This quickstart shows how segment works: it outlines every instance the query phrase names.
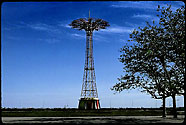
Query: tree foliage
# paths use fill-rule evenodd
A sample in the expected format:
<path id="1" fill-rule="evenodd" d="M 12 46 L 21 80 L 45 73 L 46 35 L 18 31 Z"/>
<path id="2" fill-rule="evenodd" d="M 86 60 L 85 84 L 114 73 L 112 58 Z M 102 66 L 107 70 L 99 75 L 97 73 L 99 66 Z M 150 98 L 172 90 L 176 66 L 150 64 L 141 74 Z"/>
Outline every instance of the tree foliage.
<path id="1" fill-rule="evenodd" d="M 146 22 L 146 26 L 143 28 L 139 27 L 137 31 L 136 28 L 130 35 L 131 40 L 128 40 L 128 42 L 132 42 L 132 46 L 124 45 L 120 52 L 122 53 L 120 56 L 119 61 L 123 63 L 125 75 L 118 79 L 119 82 L 114 85 L 112 89 L 120 92 L 126 89 L 130 89 L 141 88 L 142 92 L 146 92 L 152 95 L 152 97 L 157 99 L 162 98 L 162 95 L 166 97 L 178 94 L 184 94 L 184 86 L 185 64 L 185 13 L 184 15 L 185 8 L 184 6 L 178 9 L 174 12 L 171 10 L 171 6 L 166 7 L 168 8 L 158 6 L 159 15 L 157 15 L 159 18 L 159 24 L 156 26 L 154 20 L 152 25 L 148 22 Z"/>

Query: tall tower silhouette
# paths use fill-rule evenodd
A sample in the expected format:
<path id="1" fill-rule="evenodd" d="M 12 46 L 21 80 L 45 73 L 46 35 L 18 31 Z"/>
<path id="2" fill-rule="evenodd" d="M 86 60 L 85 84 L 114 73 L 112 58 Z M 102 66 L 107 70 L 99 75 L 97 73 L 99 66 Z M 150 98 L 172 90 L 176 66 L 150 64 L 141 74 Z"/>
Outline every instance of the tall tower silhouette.
<path id="1" fill-rule="evenodd" d="M 94 66 L 93 49 L 93 40 L 92 35 L 93 37 L 93 31 L 95 30 L 97 31 L 101 29 L 105 29 L 108 26 L 110 26 L 108 22 L 101 19 L 97 19 L 93 18 L 90 17 L 90 10 L 89 12 L 89 18 L 81 18 L 73 21 L 71 22 L 73 23 L 69 24 L 72 28 L 80 30 L 85 30 L 86 34 L 86 47 L 85 62 L 84 71 L 82 88 L 81 93 L 81 97 L 79 101 L 79 109 L 99 109 L 100 107 L 97 90 L 96 83 L 96 79 Z"/>

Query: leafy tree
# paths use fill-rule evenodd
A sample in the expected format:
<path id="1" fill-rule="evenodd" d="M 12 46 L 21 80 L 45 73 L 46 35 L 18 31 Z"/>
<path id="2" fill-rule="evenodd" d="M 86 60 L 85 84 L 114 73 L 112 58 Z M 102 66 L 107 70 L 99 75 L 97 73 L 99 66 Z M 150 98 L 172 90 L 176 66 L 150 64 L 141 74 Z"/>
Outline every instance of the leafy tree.
<path id="1" fill-rule="evenodd" d="M 185 14 L 184 16 L 185 7 L 184 6 L 176 10 L 177 11 L 172 13 L 171 6 L 166 7 L 168 8 L 158 6 L 157 12 L 158 11 L 162 12 L 158 16 L 160 17 L 159 24 L 155 26 L 155 21 L 151 26 L 148 21 L 147 24 L 144 28 L 139 27 L 137 31 L 136 28 L 130 35 L 131 40 L 127 41 L 134 43 L 130 46 L 124 45 L 120 52 L 122 53 L 120 56 L 119 61 L 123 63 L 126 74 L 120 78 L 118 78 L 119 82 L 114 85 L 112 89 L 120 92 L 126 89 L 130 89 L 141 88 L 141 91 L 149 93 L 153 98 L 158 99 L 163 99 L 163 117 L 165 117 L 165 98 L 171 96 L 173 100 L 173 105 L 174 117 L 177 118 L 176 111 L 176 101 L 175 97 L 180 94 L 184 95 L 184 86 L 185 64 Z"/>
<path id="2" fill-rule="evenodd" d="M 175 13 L 172 12 L 170 8 L 172 7 L 170 6 L 167 8 L 163 8 L 163 6 L 161 10 L 159 6 L 158 11 L 161 11 L 162 14 L 160 20 L 160 24 L 163 28 L 164 26 L 164 33 L 165 37 L 164 39 L 167 51 L 167 54 L 165 58 L 168 60 L 168 63 L 171 63 L 171 67 L 169 71 L 166 71 L 166 67 L 165 69 L 168 81 L 169 81 L 169 90 L 171 91 L 171 95 L 173 99 L 173 105 L 174 113 L 174 117 L 177 117 L 176 112 L 176 100 L 175 98 L 176 94 L 180 94 L 184 95 L 184 85 L 185 65 L 185 12 L 185 7 L 181 7 L 180 9 L 177 9 Z"/>

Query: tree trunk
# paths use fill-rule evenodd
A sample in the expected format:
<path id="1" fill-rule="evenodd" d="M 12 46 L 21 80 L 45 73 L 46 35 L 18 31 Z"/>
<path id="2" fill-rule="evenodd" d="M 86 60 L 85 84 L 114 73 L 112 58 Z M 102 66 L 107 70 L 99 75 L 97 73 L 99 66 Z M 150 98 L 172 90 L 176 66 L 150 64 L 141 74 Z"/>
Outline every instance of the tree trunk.
<path id="1" fill-rule="evenodd" d="M 162 107 L 163 107 L 162 117 L 166 117 L 166 109 L 165 105 L 166 99 L 164 94 L 163 96 L 163 103 Z"/>
<path id="2" fill-rule="evenodd" d="M 186 119 L 186 117 L 184 117 L 184 119 L 183 123 L 185 123 Z M 184 93 L 184 98 L 185 100 L 185 92 Z M 185 108 L 185 102 L 184 104 L 184 110 Z M 184 89 L 185 90 L 185 86 Z M 184 100 L 182 101 L 184 102 Z M 184 114 L 185 114 L 185 113 L 184 112 Z"/>
<path id="3" fill-rule="evenodd" d="M 177 117 L 176 104 L 176 95 L 174 94 L 172 95 L 173 103 L 173 114 L 174 118 L 178 118 Z"/>

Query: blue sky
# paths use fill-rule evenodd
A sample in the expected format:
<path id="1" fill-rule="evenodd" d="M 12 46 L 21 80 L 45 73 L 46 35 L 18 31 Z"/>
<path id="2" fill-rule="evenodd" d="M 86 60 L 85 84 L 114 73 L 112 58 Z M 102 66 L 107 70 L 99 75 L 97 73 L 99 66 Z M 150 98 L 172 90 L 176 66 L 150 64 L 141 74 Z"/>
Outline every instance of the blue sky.
<path id="1" fill-rule="evenodd" d="M 120 54 L 119 50 L 127 41 L 132 30 L 145 26 L 145 21 L 152 23 L 153 19 L 157 23 L 158 19 L 156 10 L 158 5 L 164 6 L 171 3 L 173 11 L 185 4 L 180 1 L 152 1 L 128 2 L 124 1 L 110 2 L 103 2 L 4 2 L 1 7 L 1 62 L 2 82 L 1 86 L 2 90 L 2 107 L 22 107 L 47 108 L 62 107 L 77 108 L 83 80 L 83 73 L 85 58 L 85 32 L 73 29 L 68 26 L 75 19 L 88 17 L 89 9 L 91 13 L 91 17 L 104 19 L 109 22 L 110 26 L 106 30 L 95 31 L 93 35 L 93 49 L 98 96 L 100 100 L 101 107 L 105 108 L 114 107 L 160 107 L 162 101 L 153 99 L 147 93 L 142 93 L 138 90 L 124 91 L 120 93 L 112 94 L 115 93 L 109 89 L 117 82 L 117 78 L 124 74 L 122 65 L 118 60 Z M 177 97 L 177 106 L 183 106 L 183 97 Z M 166 106 L 172 106 L 172 98 L 168 98 Z"/>

